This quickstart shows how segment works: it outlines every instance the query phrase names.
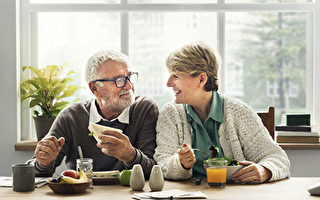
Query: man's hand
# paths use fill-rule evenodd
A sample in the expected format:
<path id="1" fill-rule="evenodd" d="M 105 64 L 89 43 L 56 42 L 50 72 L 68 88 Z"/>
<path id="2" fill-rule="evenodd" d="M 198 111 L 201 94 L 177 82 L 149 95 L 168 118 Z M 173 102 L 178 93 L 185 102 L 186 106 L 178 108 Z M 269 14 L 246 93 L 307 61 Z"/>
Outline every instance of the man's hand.
<path id="1" fill-rule="evenodd" d="M 53 136 L 43 138 L 41 141 L 39 141 L 36 147 L 35 154 L 36 159 L 41 165 L 48 166 L 56 159 L 63 146 L 65 142 L 65 138 L 63 137 L 59 138 L 59 140 L 57 140 L 57 138 Z"/>
<path id="2" fill-rule="evenodd" d="M 106 154 L 110 156 L 116 157 L 117 159 L 126 163 L 130 163 L 134 160 L 136 155 L 136 151 L 134 147 L 132 146 L 128 137 L 122 133 L 115 131 L 108 130 L 104 130 L 103 132 L 102 130 L 102 135 L 99 136 L 99 139 L 103 142 L 97 143 L 97 147 L 101 148 L 101 151 Z"/>
<path id="3" fill-rule="evenodd" d="M 192 149 L 188 144 L 184 143 L 183 143 L 182 147 L 178 152 L 178 154 L 180 162 L 185 169 L 189 169 L 192 168 L 196 161 L 194 153 Z"/>
<path id="4" fill-rule="evenodd" d="M 253 163 L 254 162 L 244 161 L 240 161 L 239 165 L 247 166 L 233 174 L 232 179 L 233 181 L 238 182 L 245 184 L 245 183 L 254 184 L 262 183 L 271 178 L 271 174 L 272 175 L 270 170 L 266 168 L 261 165 Z"/>

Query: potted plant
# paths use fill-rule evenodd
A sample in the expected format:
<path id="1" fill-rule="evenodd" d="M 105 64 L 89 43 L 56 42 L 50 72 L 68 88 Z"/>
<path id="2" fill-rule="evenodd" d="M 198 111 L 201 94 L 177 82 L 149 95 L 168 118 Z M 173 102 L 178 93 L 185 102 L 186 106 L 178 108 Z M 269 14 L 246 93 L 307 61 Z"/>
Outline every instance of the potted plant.
<path id="1" fill-rule="evenodd" d="M 70 83 L 75 79 L 71 75 L 75 72 L 69 71 L 66 76 L 63 76 L 64 68 L 65 70 L 66 64 L 59 67 L 55 65 L 49 65 L 44 68 L 40 69 L 35 68 L 31 66 L 23 66 L 22 71 L 29 70 L 34 74 L 28 79 L 24 80 L 20 83 L 21 97 L 21 101 L 29 101 L 29 107 L 31 108 L 35 107 L 39 109 L 34 110 L 34 118 L 38 142 L 46 135 L 50 128 L 54 120 L 60 111 L 70 102 L 62 99 L 72 96 L 79 88 L 79 87 Z"/>

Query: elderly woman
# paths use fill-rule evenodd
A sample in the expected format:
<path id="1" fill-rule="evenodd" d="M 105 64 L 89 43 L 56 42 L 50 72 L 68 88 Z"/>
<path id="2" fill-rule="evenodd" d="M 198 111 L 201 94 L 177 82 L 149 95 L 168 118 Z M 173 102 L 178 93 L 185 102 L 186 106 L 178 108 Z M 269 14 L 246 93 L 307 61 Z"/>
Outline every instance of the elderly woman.
<path id="1" fill-rule="evenodd" d="M 164 173 L 165 179 L 184 180 L 193 177 L 200 179 L 206 174 L 203 164 L 203 160 L 207 159 L 208 155 L 200 151 L 193 151 L 193 147 L 209 153 L 212 146 L 216 146 L 223 156 L 241 161 L 240 164 L 247 166 L 240 170 L 233 175 L 232 180 L 242 183 L 262 183 L 268 181 L 273 181 L 283 179 L 289 176 L 289 171 L 290 163 L 286 154 L 271 137 L 258 116 L 249 106 L 239 100 L 218 93 L 218 76 L 219 60 L 218 56 L 210 47 L 203 43 L 199 42 L 184 46 L 179 50 L 172 53 L 167 58 L 166 63 L 170 76 L 167 82 L 167 86 L 172 88 L 175 94 L 175 102 L 168 103 L 163 107 L 159 116 L 156 128 L 157 132 L 157 146 L 154 157 L 161 167 Z"/>

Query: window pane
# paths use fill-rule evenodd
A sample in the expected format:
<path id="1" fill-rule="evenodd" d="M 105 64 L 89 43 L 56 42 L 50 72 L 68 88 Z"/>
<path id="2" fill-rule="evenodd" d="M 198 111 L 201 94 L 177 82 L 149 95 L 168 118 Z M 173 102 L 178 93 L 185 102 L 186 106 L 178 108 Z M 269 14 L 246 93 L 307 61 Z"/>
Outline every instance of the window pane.
<path id="1" fill-rule="evenodd" d="M 120 3 L 120 0 L 29 0 L 31 4 L 32 3 L 36 3 L 47 4 L 47 3 L 54 4 L 68 4 L 89 3 Z"/>
<path id="2" fill-rule="evenodd" d="M 115 12 L 107 13 L 45 13 L 39 13 L 38 18 L 38 66 L 41 67 L 51 64 L 61 65 L 65 63 L 69 63 L 67 69 L 75 71 L 78 75 L 76 82 L 77 85 L 85 87 L 76 94 L 78 98 L 85 98 L 89 95 L 91 95 L 85 80 L 85 66 L 88 59 L 91 56 L 97 51 L 105 49 L 112 49 L 120 52 L 120 14 Z"/>
<path id="3" fill-rule="evenodd" d="M 40 68 L 49 65 L 58 65 L 60 66 L 65 63 L 69 63 L 66 71 L 72 70 L 76 72 L 76 79 L 73 83 L 83 87 L 69 100 L 75 100 L 75 98 L 82 99 L 93 97 L 89 89 L 85 80 L 85 66 L 89 57 L 99 50 L 110 49 L 120 51 L 120 14 L 116 12 L 106 13 L 84 13 L 78 12 L 76 13 L 42 12 L 38 14 L 38 28 L 37 35 L 38 43 L 37 47 L 38 53 L 38 67 Z M 26 105 L 22 107 L 22 118 L 21 123 L 22 131 L 30 133 L 30 136 L 22 136 L 29 138 L 36 138 L 33 120 L 28 117 L 29 113 Z"/>
<path id="4" fill-rule="evenodd" d="M 136 84 L 135 90 L 137 94 L 150 96 L 154 98 L 158 103 L 161 106 L 173 99 L 173 90 L 166 87 L 166 82 L 169 76 L 169 75 L 165 66 L 165 61 L 168 54 L 185 44 L 193 41 L 202 40 L 214 47 L 216 47 L 216 13 L 163 13 L 137 12 L 129 13 L 129 53 L 134 66 L 136 66 L 137 70 L 139 73 L 139 80 Z"/>
<path id="5" fill-rule="evenodd" d="M 193 4 L 210 3 L 215 3 L 218 1 L 214 0 L 128 0 L 129 3 L 159 3 L 174 4 L 178 3 L 185 4 Z"/>
<path id="6" fill-rule="evenodd" d="M 291 112 L 306 112 L 306 13 L 279 12 L 261 13 L 226 13 L 226 93 L 241 98 L 256 110 L 264 110 L 270 105 L 274 105 L 277 111 L 276 115 L 277 123 L 280 123 L 281 114 Z"/>
<path id="7" fill-rule="evenodd" d="M 314 2 L 314 0 L 225 0 L 229 3 L 291 3 L 298 2 L 296 3 L 310 2 Z"/>

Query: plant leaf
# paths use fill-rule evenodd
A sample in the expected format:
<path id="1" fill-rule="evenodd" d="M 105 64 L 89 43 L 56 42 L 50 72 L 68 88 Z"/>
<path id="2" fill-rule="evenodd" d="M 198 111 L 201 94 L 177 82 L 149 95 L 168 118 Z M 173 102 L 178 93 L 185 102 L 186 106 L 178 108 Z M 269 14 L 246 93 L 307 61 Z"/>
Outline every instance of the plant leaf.
<path id="1" fill-rule="evenodd" d="M 34 99 L 30 101 L 29 107 L 31 108 L 37 105 L 38 105 L 38 101 Z"/>
<path id="2" fill-rule="evenodd" d="M 69 101 L 59 101 L 64 98 L 72 96 L 80 87 L 70 84 L 75 78 L 70 76 L 76 72 L 70 70 L 64 78 L 63 76 L 63 72 L 67 65 L 68 64 L 63 64 L 60 68 L 56 65 L 49 65 L 44 68 L 40 69 L 35 68 L 31 66 L 23 66 L 21 70 L 29 70 L 33 72 L 31 77 L 29 79 L 21 81 L 20 85 L 21 97 L 21 101 L 30 101 L 29 106 L 31 108 L 37 106 L 41 109 L 41 113 L 38 111 L 34 111 L 34 115 L 40 117 L 56 117 L 61 110 L 66 107 Z"/>
<path id="3" fill-rule="evenodd" d="M 63 94 L 59 97 L 62 98 L 69 97 L 73 95 L 78 89 L 79 87 L 75 85 L 70 85 L 66 87 L 63 91 Z"/>
<path id="4" fill-rule="evenodd" d="M 58 66 L 54 65 L 48 65 L 48 67 L 47 65 L 45 69 L 44 67 L 44 78 L 50 82 L 52 78 L 54 78 L 56 76 L 59 69 Z"/>

